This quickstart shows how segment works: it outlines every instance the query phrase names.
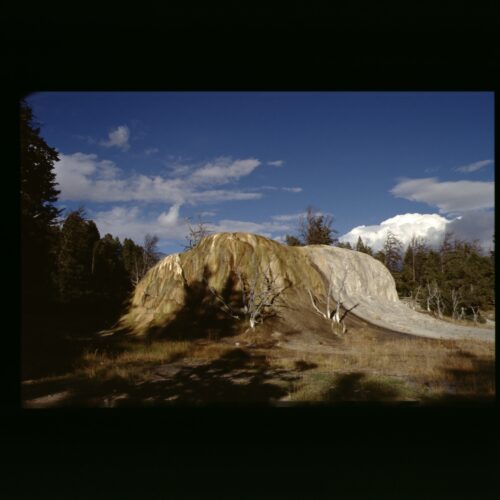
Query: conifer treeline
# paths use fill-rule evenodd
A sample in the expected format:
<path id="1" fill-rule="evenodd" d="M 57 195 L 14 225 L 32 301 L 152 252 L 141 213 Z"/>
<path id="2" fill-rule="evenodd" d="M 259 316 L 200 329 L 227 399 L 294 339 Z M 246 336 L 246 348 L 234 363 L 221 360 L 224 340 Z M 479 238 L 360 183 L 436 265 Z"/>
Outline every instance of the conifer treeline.
<path id="1" fill-rule="evenodd" d="M 133 287 L 158 260 L 156 248 L 158 237 L 147 235 L 143 246 L 137 244 L 129 238 L 122 243 L 110 234 L 101 236 L 94 222 L 87 219 L 83 209 L 72 211 L 61 221 L 61 211 L 54 206 L 59 194 L 53 168 L 55 162 L 59 159 L 57 151 L 49 146 L 40 135 L 40 129 L 33 116 L 31 108 L 23 101 L 20 106 L 21 216 L 21 293 L 23 312 L 23 323 L 25 332 L 39 326 L 40 318 L 60 315 L 65 311 L 72 313 L 78 311 L 75 322 L 104 311 L 111 318 L 120 308 Z"/>
<path id="2" fill-rule="evenodd" d="M 359 238 L 354 249 L 349 243 L 342 243 L 337 246 L 352 249 L 372 255 L 386 265 L 395 279 L 399 297 L 408 299 L 409 303 L 439 316 L 449 316 L 456 319 L 465 318 L 481 320 L 480 312 L 494 307 L 494 274 L 494 250 L 485 256 L 477 241 L 469 242 L 458 239 L 450 232 L 446 232 L 439 248 L 434 248 L 422 238 L 413 237 L 404 250 L 401 242 L 390 232 L 386 238 L 383 250 L 376 253 Z"/>

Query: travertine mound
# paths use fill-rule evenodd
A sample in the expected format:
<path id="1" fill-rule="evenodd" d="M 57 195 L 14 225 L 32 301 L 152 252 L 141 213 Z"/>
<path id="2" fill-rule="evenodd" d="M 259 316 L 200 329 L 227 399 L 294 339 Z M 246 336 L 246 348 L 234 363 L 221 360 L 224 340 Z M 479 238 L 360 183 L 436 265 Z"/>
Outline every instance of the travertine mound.
<path id="1" fill-rule="evenodd" d="M 322 302 L 331 279 L 335 290 L 339 290 L 344 281 L 343 303 L 347 309 L 353 308 L 349 315 L 354 315 L 380 327 L 409 334 L 440 338 L 461 338 L 470 337 L 491 340 L 495 333 L 482 329 L 461 327 L 440 321 L 412 310 L 399 301 L 393 277 L 383 264 L 366 254 L 341 248 L 322 245 L 290 247 L 258 235 L 246 233 L 220 233 L 206 237 L 195 249 L 183 253 L 169 255 L 152 268 L 136 287 L 129 310 L 120 320 L 121 326 L 139 335 L 154 331 L 168 330 L 169 325 L 182 318 L 185 329 L 190 328 L 190 319 L 203 323 L 209 317 L 207 309 L 216 309 L 220 313 L 220 303 L 213 292 L 231 304 L 241 305 L 241 284 L 235 277 L 237 273 L 251 278 L 257 272 L 268 271 L 277 289 L 282 290 L 279 297 L 280 317 L 292 329 L 303 331 L 317 316 L 312 307 L 309 291 Z M 327 332 L 328 323 L 324 319 Z"/>

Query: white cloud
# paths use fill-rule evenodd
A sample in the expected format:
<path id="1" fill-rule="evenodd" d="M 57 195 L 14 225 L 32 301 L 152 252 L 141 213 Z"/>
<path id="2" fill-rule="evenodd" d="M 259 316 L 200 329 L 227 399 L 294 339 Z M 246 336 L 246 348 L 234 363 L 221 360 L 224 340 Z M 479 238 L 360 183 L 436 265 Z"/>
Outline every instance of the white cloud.
<path id="1" fill-rule="evenodd" d="M 404 179 L 391 189 L 391 193 L 397 197 L 404 198 L 413 201 L 422 202 L 432 206 L 437 206 L 441 214 L 460 213 L 467 211 L 489 208 L 494 207 L 494 182 L 467 181 L 463 180 L 459 181 L 449 181 L 441 182 L 435 177 L 430 178 L 412 179 Z"/>
<path id="2" fill-rule="evenodd" d="M 289 221 L 297 222 L 301 216 L 305 215 L 305 212 L 302 212 L 298 213 L 290 214 L 286 214 L 271 216 L 272 220 L 284 222 L 291 222 Z"/>
<path id="3" fill-rule="evenodd" d="M 402 241 L 403 245 L 408 244 L 413 235 L 425 238 L 431 244 L 439 244 L 446 229 L 447 224 L 451 221 L 440 215 L 436 214 L 424 214 L 415 213 L 411 214 L 402 214 L 383 221 L 380 224 L 367 226 L 363 225 L 355 227 L 345 234 L 339 237 L 340 242 L 348 242 L 355 246 L 360 235 L 365 244 L 367 244 L 375 250 L 380 250 L 383 246 L 384 242 L 389 231 L 390 231 Z"/>
<path id="4" fill-rule="evenodd" d="M 161 226 L 170 227 L 174 227 L 178 224 L 179 218 L 179 213 L 180 205 L 176 204 L 172 205 L 168 212 L 162 212 L 158 217 L 158 222 Z"/>
<path id="5" fill-rule="evenodd" d="M 169 243 L 183 240 L 187 233 L 186 224 L 179 220 L 179 207 L 173 204 L 167 212 L 163 212 L 157 216 L 153 216 L 137 206 L 129 207 L 115 206 L 108 210 L 102 211 L 92 212 L 92 218 L 95 222 L 101 234 L 109 233 L 122 239 L 127 238 L 131 238 L 137 243 L 141 243 L 147 233 L 157 235 L 162 243 Z"/>
<path id="6" fill-rule="evenodd" d="M 247 192 L 235 190 L 207 190 L 203 191 L 191 192 L 187 201 L 187 202 L 195 204 L 196 203 L 209 203 L 227 201 L 231 201 L 254 200 L 262 198 L 262 193 Z"/>
<path id="7" fill-rule="evenodd" d="M 149 148 L 144 151 L 144 152 L 147 156 L 148 155 L 154 154 L 159 152 L 159 148 Z"/>
<path id="8" fill-rule="evenodd" d="M 169 168 L 169 174 L 173 176 L 184 176 L 194 169 L 190 166 L 188 165 L 184 165 L 178 164 L 180 165 L 174 165 Z"/>
<path id="9" fill-rule="evenodd" d="M 194 171 L 191 176 L 191 180 L 195 183 L 222 184 L 237 180 L 241 177 L 246 176 L 253 172 L 261 163 L 259 160 L 251 158 L 244 160 L 233 160 L 223 157 L 216 160 Z"/>
<path id="10" fill-rule="evenodd" d="M 211 224 L 208 226 L 211 231 L 218 232 L 248 232 L 257 234 L 271 238 L 277 233 L 281 233 L 289 231 L 294 228 L 289 224 L 272 218 L 271 221 L 260 222 L 244 221 L 228 219 L 219 220 L 216 224 Z"/>
<path id="11" fill-rule="evenodd" d="M 280 187 L 267 185 L 263 185 L 258 189 L 267 190 L 280 190 L 297 193 L 302 191 L 303 189 L 300 187 Z"/>
<path id="12" fill-rule="evenodd" d="M 142 242 L 146 233 L 155 234 L 159 237 L 160 245 L 177 244 L 182 245 L 188 232 L 188 228 L 186 220 L 180 216 L 180 205 L 172 204 L 169 209 L 158 214 L 151 213 L 138 206 L 127 207 L 115 206 L 108 210 L 93 212 L 89 210 L 89 214 L 95 222 L 101 234 L 110 233 L 121 238 L 131 238 L 138 243 Z M 223 219 L 215 223 L 207 224 L 207 228 L 214 232 L 249 232 L 262 235 L 279 241 L 283 241 L 283 234 L 293 229 L 289 223 L 273 219 L 262 222 L 245 221 L 229 219 Z"/>
<path id="13" fill-rule="evenodd" d="M 263 197 L 260 193 L 229 189 L 210 189 L 215 186 L 239 179 L 241 176 L 248 175 L 261 163 L 253 159 L 232 161 L 228 159 L 213 162 L 193 170 L 187 176 L 180 178 L 166 178 L 161 176 L 131 175 L 126 176 L 114 163 L 108 160 L 99 160 L 97 155 L 78 153 L 67 155 L 61 153 L 59 161 L 55 163 L 56 178 L 61 191 L 60 200 L 67 200 L 105 202 L 131 201 L 154 202 L 162 202 L 175 204 L 229 201 L 230 200 L 254 200 Z"/>
<path id="14" fill-rule="evenodd" d="M 445 232 L 449 231 L 454 233 L 456 237 L 469 241 L 479 239 L 483 248 L 488 249 L 491 243 L 494 230 L 494 213 L 487 211 L 468 212 L 468 213 L 453 219 L 448 219 L 438 214 L 423 214 L 415 213 L 398 215 L 381 222 L 380 224 L 367 226 L 358 226 L 338 238 L 343 242 L 348 242 L 355 246 L 359 237 L 376 251 L 381 249 L 389 231 L 396 235 L 406 247 L 413 235 L 424 238 L 432 246 L 437 246 L 441 244 Z"/>
<path id="15" fill-rule="evenodd" d="M 100 141 L 100 145 L 107 147 L 116 147 L 124 151 L 128 150 L 130 146 L 129 142 L 130 132 L 129 128 L 125 125 L 121 125 L 115 129 L 110 131 L 107 140 Z"/>
<path id="16" fill-rule="evenodd" d="M 283 165 L 284 164 L 284 160 L 276 160 L 274 161 L 268 161 L 267 164 L 271 166 L 274 166 L 279 167 Z"/>
<path id="17" fill-rule="evenodd" d="M 494 162 L 491 160 L 481 160 L 483 161 L 478 161 L 473 163 L 461 166 L 455 168 L 455 170 L 460 172 L 467 173 L 473 172 L 478 170 L 485 166 L 492 164 Z"/>
<path id="18" fill-rule="evenodd" d="M 480 243 L 484 250 L 488 250 L 493 247 L 493 236 L 495 229 L 495 215 L 493 211 L 480 210 L 482 211 L 467 212 L 451 221 L 447 226 L 447 230 L 453 232 L 456 237 L 469 241 L 479 240 Z"/>

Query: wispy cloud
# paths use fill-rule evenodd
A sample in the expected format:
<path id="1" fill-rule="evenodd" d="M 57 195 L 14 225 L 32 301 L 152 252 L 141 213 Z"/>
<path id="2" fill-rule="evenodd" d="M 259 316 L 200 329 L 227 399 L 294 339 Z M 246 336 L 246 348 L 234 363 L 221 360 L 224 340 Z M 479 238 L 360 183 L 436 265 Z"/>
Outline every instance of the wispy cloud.
<path id="1" fill-rule="evenodd" d="M 464 173 L 470 173 L 478 170 L 484 167 L 493 163 L 493 161 L 489 159 L 488 160 L 484 160 L 457 167 L 454 170 Z"/>
<path id="2" fill-rule="evenodd" d="M 266 186 L 261 186 L 260 189 L 265 190 L 283 190 L 285 191 L 297 193 L 302 191 L 303 189 L 300 187 L 283 187 L 264 185 Z"/>
<path id="3" fill-rule="evenodd" d="M 83 135 L 79 134 L 76 134 L 75 137 L 80 140 L 87 142 L 89 144 L 95 144 L 97 143 L 96 139 L 95 139 L 90 136 Z"/>
<path id="4" fill-rule="evenodd" d="M 267 165 L 273 166 L 280 167 L 285 163 L 284 160 L 277 160 L 273 161 L 269 161 L 268 160 Z"/>
<path id="5" fill-rule="evenodd" d="M 494 206 L 494 182 L 467 181 L 463 180 L 459 181 L 449 181 L 441 182 L 435 177 L 430 178 L 410 179 L 404 179 L 399 182 L 390 191 L 394 196 L 412 201 L 422 202 L 439 208 L 439 212 L 443 214 L 456 213 L 461 213 L 467 211 L 490 208 Z"/>
<path id="6" fill-rule="evenodd" d="M 242 160 L 236 160 L 234 161 L 227 157 L 220 157 L 213 162 L 207 164 L 193 172 L 190 179 L 195 183 L 200 184 L 225 184 L 238 179 L 241 177 L 246 176 L 253 172 L 261 163 L 259 160 L 253 158 Z"/>
<path id="7" fill-rule="evenodd" d="M 177 204 L 227 201 L 232 200 L 252 200 L 262 198 L 262 193 L 231 189 L 221 189 L 217 186 L 236 181 L 241 177 L 248 175 L 261 163 L 256 159 L 240 160 L 220 159 L 194 169 L 187 169 L 187 177 L 166 178 L 159 175 L 149 176 L 142 174 L 127 175 L 111 161 L 98 159 L 97 155 L 78 153 L 67 155 L 60 153 L 60 160 L 54 166 L 57 181 L 61 190 L 60 200 L 67 200 L 105 202 L 125 202 L 130 201 L 153 202 L 161 202 Z"/>
<path id="8" fill-rule="evenodd" d="M 159 152 L 159 148 L 149 148 L 144 151 L 144 152 L 147 156 L 148 155 L 154 154 Z"/>
<path id="9" fill-rule="evenodd" d="M 287 214 L 277 215 L 271 216 L 272 220 L 284 222 L 295 221 L 295 222 L 299 220 L 301 216 L 305 216 L 305 212 L 301 212 L 299 213 Z"/>
<path id="10" fill-rule="evenodd" d="M 129 128 L 125 125 L 122 125 L 109 132 L 107 140 L 100 141 L 100 145 L 107 147 L 116 147 L 124 151 L 129 150 L 130 146 L 129 142 L 130 132 Z"/>
<path id="11" fill-rule="evenodd" d="M 122 206 L 115 206 L 105 211 L 89 211 L 99 230 L 102 234 L 110 233 L 121 238 L 131 238 L 140 243 L 147 233 L 155 234 L 159 237 L 161 245 L 182 244 L 188 232 L 187 220 L 180 214 L 181 206 L 173 203 L 166 211 L 152 213 L 139 206 L 126 207 Z M 256 222 L 247 220 L 223 219 L 213 223 L 208 223 L 207 228 L 213 232 L 249 232 L 262 235 L 282 242 L 284 233 L 294 230 L 293 220 L 279 220 L 281 216 L 274 216 L 269 220 L 262 222 Z"/>

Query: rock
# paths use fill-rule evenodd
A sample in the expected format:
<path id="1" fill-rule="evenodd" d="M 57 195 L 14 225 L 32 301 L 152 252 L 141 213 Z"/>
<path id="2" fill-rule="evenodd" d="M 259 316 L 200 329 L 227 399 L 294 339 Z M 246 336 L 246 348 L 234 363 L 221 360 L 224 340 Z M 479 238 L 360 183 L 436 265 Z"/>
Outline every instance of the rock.
<path id="1" fill-rule="evenodd" d="M 493 341 L 494 335 L 491 330 L 458 326 L 435 319 L 409 308 L 399 300 L 393 277 L 383 264 L 369 255 L 352 250 L 324 245 L 293 247 L 251 233 L 218 233 L 204 238 L 198 246 L 186 252 L 167 256 L 149 271 L 135 289 L 128 312 L 120 319 L 120 326 L 138 335 L 159 332 L 167 335 L 172 325 L 179 324 L 181 333 L 196 328 L 210 338 L 212 332 L 233 323 L 252 331 L 247 322 L 237 320 L 244 317 L 242 295 L 241 278 L 249 282 L 266 274 L 271 279 L 274 289 L 279 291 L 274 304 L 278 313 L 279 330 L 284 333 L 327 332 L 332 336 L 328 323 L 313 310 L 309 292 L 317 298 L 319 307 L 325 309 L 326 291 L 331 280 L 337 292 L 344 282 L 343 304 L 349 311 L 346 321 L 348 332 L 350 318 L 357 317 L 384 328 L 416 335 L 439 338 L 479 338 Z M 255 328 L 265 328 L 270 323 L 266 320 Z M 275 323 L 268 335 L 275 331 Z"/>

